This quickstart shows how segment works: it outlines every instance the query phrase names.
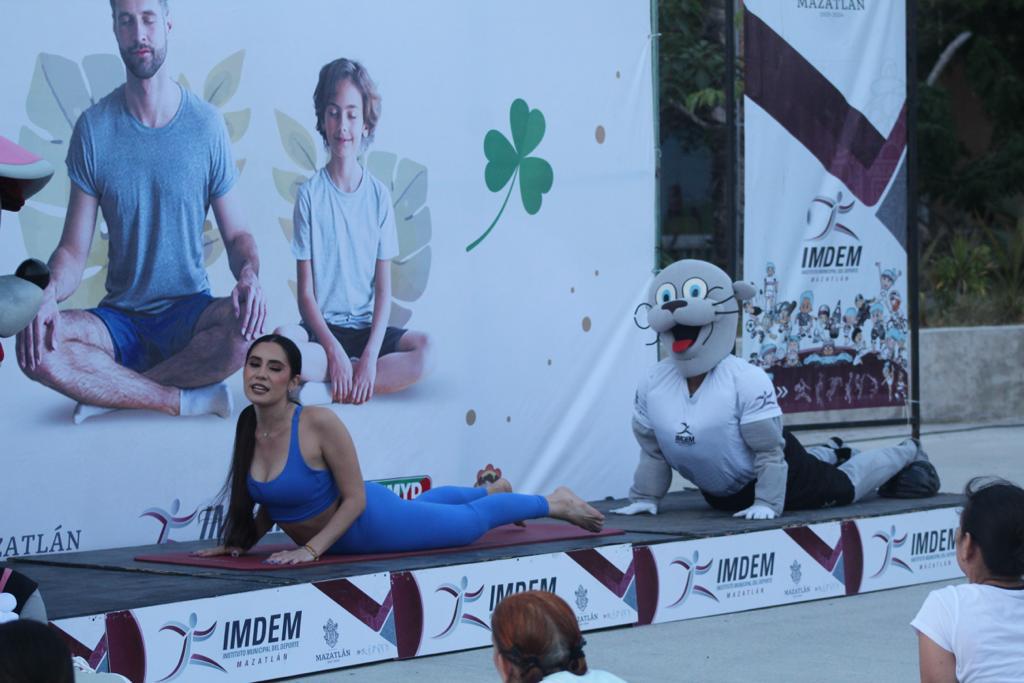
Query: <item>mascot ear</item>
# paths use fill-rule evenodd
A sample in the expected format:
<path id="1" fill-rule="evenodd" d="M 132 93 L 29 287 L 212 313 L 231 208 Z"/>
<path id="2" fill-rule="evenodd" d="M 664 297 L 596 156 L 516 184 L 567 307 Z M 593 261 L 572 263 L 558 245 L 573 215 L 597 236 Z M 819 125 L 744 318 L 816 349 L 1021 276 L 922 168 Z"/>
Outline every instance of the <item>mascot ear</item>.
<path id="1" fill-rule="evenodd" d="M 743 301 L 751 299 L 756 295 L 756 286 L 751 282 L 737 281 L 733 283 L 734 293 L 738 301 Z"/>

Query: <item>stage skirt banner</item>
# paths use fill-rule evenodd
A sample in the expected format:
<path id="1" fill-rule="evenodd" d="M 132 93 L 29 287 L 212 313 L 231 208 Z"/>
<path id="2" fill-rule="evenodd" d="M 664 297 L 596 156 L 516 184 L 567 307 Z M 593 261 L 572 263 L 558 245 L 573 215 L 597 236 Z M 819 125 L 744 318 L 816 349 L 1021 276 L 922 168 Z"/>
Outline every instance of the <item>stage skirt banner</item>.
<path id="1" fill-rule="evenodd" d="M 265 680 L 395 658 L 396 654 L 390 575 L 386 572 L 317 584 L 306 584 L 110 613 L 105 618 L 107 661 L 104 669 L 120 673 L 139 683 L 174 680 L 227 682 Z M 56 623 L 63 630 L 74 630 L 75 624 Z"/>
<path id="2" fill-rule="evenodd" d="M 907 181 L 905 3 L 858 0 L 839 2 L 748 0 L 744 3 L 744 276 L 757 284 L 757 297 L 744 307 L 742 355 L 771 374 L 784 412 L 904 407 L 909 399 L 909 348 L 906 221 Z"/>
<path id="3" fill-rule="evenodd" d="M 633 551 L 629 543 L 574 552 L 540 555 L 468 565 L 459 565 L 393 573 L 397 623 L 399 655 L 404 658 L 486 646 L 491 644 L 491 615 L 499 602 L 510 595 L 529 590 L 547 591 L 557 595 L 570 605 L 580 627 L 584 631 L 636 623 L 636 578 L 633 569 Z"/>
<path id="4" fill-rule="evenodd" d="M 655 188 L 650 4 L 587 0 L 469 3 L 444 0 L 391 2 L 307 0 L 287 2 L 169 0 L 171 21 L 164 70 L 223 120 L 242 223 L 254 236 L 268 309 L 265 331 L 298 324 L 297 267 L 292 248 L 297 189 L 320 171 L 330 157 L 317 130 L 312 97 L 321 67 L 342 56 L 362 63 L 381 95 L 381 118 L 360 163 L 387 192 L 396 232 L 397 254 L 390 260 L 390 322 L 427 338 L 427 374 L 403 391 L 376 395 L 364 405 L 332 405 L 353 436 L 365 478 L 383 480 L 408 498 L 427 488 L 506 476 L 518 490 L 542 493 L 566 483 L 588 498 L 625 494 L 635 463 L 636 445 L 629 426 L 636 380 L 656 358 L 632 320 L 653 265 Z M 227 375 L 219 415 L 177 417 L 151 410 L 119 410 L 74 423 L 75 400 L 19 369 L 13 339 L 4 339 L 6 358 L 0 370 L 3 490 L 0 496 L 0 558 L 217 537 L 225 511 L 217 495 L 227 476 L 237 417 L 246 404 L 240 370 Z M 107 3 L 0 0 L 5 37 L 0 43 L 0 134 L 50 161 L 57 173 L 18 213 L 4 212 L 0 229 L 0 273 L 11 273 L 26 256 L 48 260 L 61 238 L 71 185 L 65 161 L 78 117 L 126 80 Z M 132 264 L 200 258 L 213 297 L 228 297 L 236 283 L 212 210 L 202 228 L 202 259 L 174 238 L 157 239 L 128 256 L 108 252 L 109 228 L 100 214 L 80 283 L 61 309 L 90 310 L 108 294 L 108 277 Z M 91 349 L 85 348 L 59 380 L 74 388 L 95 379 L 115 393 L 121 388 L 110 377 L 89 375 Z M 311 383 L 300 394 L 307 405 L 325 399 L 327 390 Z M 125 170 L 147 157 L 141 149 L 121 151 Z M 358 289 L 367 283 L 337 281 L 337 287 Z M 210 620 L 197 612 L 197 630 Z"/>
<path id="5" fill-rule="evenodd" d="M 957 508 L 944 509 L 843 521 L 721 537 L 636 547 L 638 573 L 642 576 L 638 586 L 639 623 L 661 623 L 826 598 L 832 598 L 961 577 L 955 556 L 954 538 L 958 522 Z"/>

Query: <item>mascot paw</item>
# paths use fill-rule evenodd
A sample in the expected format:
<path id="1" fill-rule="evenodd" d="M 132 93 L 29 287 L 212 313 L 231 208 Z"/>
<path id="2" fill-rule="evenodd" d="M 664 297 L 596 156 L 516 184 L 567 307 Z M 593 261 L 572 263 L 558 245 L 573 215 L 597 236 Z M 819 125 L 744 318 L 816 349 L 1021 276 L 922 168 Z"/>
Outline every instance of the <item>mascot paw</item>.
<path id="1" fill-rule="evenodd" d="M 17 620 L 19 617 L 15 611 L 17 604 L 16 598 L 11 593 L 0 593 L 0 624 L 10 621 Z"/>
<path id="2" fill-rule="evenodd" d="M 733 517 L 742 517 L 749 520 L 768 520 L 777 518 L 776 513 L 769 507 L 761 505 L 755 505 L 734 514 Z"/>
<path id="3" fill-rule="evenodd" d="M 633 515 L 641 513 L 647 513 L 653 515 L 657 515 L 657 504 L 650 501 L 637 501 L 623 507 L 610 510 L 609 512 L 624 515 Z"/>

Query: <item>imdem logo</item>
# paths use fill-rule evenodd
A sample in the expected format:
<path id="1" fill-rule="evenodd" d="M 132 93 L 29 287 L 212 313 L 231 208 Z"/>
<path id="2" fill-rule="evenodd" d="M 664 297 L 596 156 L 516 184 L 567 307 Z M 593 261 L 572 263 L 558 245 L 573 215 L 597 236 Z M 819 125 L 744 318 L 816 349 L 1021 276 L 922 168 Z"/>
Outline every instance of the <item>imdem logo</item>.
<path id="1" fill-rule="evenodd" d="M 896 550 L 901 548 L 906 544 L 907 534 L 897 537 L 895 526 L 891 526 L 888 531 L 876 532 L 872 537 L 878 539 L 885 543 L 885 551 L 881 565 L 877 572 L 872 575 L 872 578 L 877 578 L 883 575 L 890 566 L 894 566 L 908 572 L 913 573 L 913 569 L 903 560 L 896 556 Z"/>
<path id="2" fill-rule="evenodd" d="M 180 499 L 175 498 L 167 509 L 160 507 L 149 507 L 138 516 L 152 518 L 160 524 L 160 529 L 157 540 L 158 544 L 173 542 L 170 537 L 171 531 L 186 528 L 196 523 L 200 527 L 199 540 L 214 540 L 219 538 L 224 522 L 224 514 L 223 505 L 217 504 L 204 507 L 199 506 L 187 513 L 182 512 Z"/>
<path id="3" fill-rule="evenodd" d="M 212 669 L 225 673 L 227 672 L 219 663 L 207 656 L 194 651 L 194 644 L 209 640 L 216 630 L 217 622 L 204 629 L 197 629 L 198 619 L 197 614 L 193 612 L 189 617 L 187 624 L 175 621 L 167 622 L 159 630 L 173 633 L 181 637 L 182 641 L 180 653 L 176 660 L 175 666 L 169 674 L 159 680 L 160 682 L 173 680 L 179 677 L 189 665 L 195 665 Z"/>
<path id="4" fill-rule="evenodd" d="M 819 242 L 828 238 L 836 233 L 847 236 L 859 241 L 857 234 L 847 225 L 841 221 L 843 214 L 849 213 L 855 204 L 853 200 L 843 204 L 843 194 L 840 190 L 834 198 L 827 196 L 818 196 L 813 199 L 807 213 L 807 223 L 814 231 L 813 236 L 808 238 L 807 242 Z M 802 269 L 833 268 L 853 268 L 859 266 L 863 248 L 859 245 L 847 246 L 804 246 L 801 264 Z"/>

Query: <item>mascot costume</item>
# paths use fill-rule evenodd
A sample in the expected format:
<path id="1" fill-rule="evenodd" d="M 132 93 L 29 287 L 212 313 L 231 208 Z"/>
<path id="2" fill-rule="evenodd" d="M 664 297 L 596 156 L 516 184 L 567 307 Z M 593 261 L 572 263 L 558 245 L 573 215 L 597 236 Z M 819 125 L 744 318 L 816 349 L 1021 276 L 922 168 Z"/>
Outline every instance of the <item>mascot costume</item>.
<path id="1" fill-rule="evenodd" d="M 0 338 L 12 336 L 21 330 L 34 318 L 42 300 L 43 290 L 49 283 L 49 272 L 45 264 L 35 259 L 28 259 L 17 268 L 14 275 L 0 276 Z M 53 166 L 0 135 L 0 221 L 2 221 L 2 209 L 15 212 L 21 209 L 26 200 L 42 188 L 53 174 Z M 3 347 L 0 345 L 0 363 L 3 359 Z"/>
<path id="2" fill-rule="evenodd" d="M 656 513 L 670 486 L 673 468 L 697 486 L 711 507 L 748 519 L 774 519 L 786 509 L 811 509 L 848 504 L 864 497 L 903 471 L 914 480 L 926 480 L 926 487 L 890 487 L 918 496 L 931 495 L 938 491 L 938 478 L 918 442 L 909 438 L 896 446 L 860 452 L 842 447 L 841 439 L 833 439 L 830 445 L 806 449 L 782 425 L 782 414 L 771 379 L 765 371 L 733 355 L 742 301 L 752 299 L 756 289 L 752 283 L 734 281 L 717 266 L 698 260 L 679 260 L 654 277 L 647 300 L 649 325 L 660 335 L 671 336 L 671 354 L 648 371 L 637 389 L 632 426 L 641 450 L 628 505 L 611 511 L 619 514 Z"/>

